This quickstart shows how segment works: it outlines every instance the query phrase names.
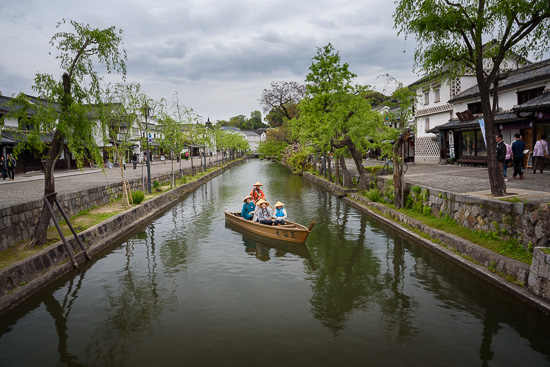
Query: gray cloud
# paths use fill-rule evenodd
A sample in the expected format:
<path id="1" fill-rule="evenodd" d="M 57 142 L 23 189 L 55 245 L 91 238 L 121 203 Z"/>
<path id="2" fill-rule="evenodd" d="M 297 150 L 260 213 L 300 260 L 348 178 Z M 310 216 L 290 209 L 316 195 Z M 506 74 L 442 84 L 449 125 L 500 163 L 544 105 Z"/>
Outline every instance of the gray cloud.
<path id="1" fill-rule="evenodd" d="M 331 42 L 340 53 L 343 62 L 348 62 L 352 71 L 357 74 L 359 82 L 372 85 L 384 85 L 376 76 L 386 73 L 405 78 L 405 82 L 417 79 L 412 73 L 412 48 L 403 54 L 403 38 L 397 38 L 392 19 L 393 4 L 381 0 L 359 1 L 322 0 L 314 2 L 295 0 L 273 0 L 269 2 L 214 0 L 107 1 L 99 0 L 92 2 L 22 0 L 3 2 L 0 6 L 3 18 L 0 28 L 5 39 L 6 58 L 1 71 L 0 90 L 6 95 L 23 91 L 30 94 L 34 76 L 37 71 L 55 74 L 62 74 L 54 57 L 56 51 L 49 46 L 48 41 L 57 30 L 54 23 L 65 18 L 103 28 L 114 25 L 123 30 L 124 46 L 128 54 L 128 82 L 140 82 L 145 91 L 155 99 L 169 98 L 177 91 L 183 103 L 195 109 L 199 114 L 212 120 L 225 119 L 241 114 L 248 116 L 252 110 L 261 110 L 257 101 L 263 88 L 268 88 L 271 81 L 288 80 L 303 82 L 317 48 Z M 109 81 L 116 80 L 110 75 Z"/>

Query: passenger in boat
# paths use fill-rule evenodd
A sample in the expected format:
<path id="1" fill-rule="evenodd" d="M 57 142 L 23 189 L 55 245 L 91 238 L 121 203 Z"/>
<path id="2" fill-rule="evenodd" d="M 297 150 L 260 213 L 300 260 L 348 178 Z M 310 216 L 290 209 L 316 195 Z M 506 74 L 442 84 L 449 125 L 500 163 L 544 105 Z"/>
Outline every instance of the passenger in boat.
<path id="1" fill-rule="evenodd" d="M 287 213 L 283 203 L 279 201 L 275 204 L 275 210 L 272 216 L 272 220 L 273 218 L 277 224 L 285 225 L 285 220 L 287 217 Z"/>
<path id="2" fill-rule="evenodd" d="M 268 225 L 276 225 L 275 221 L 271 220 L 271 215 L 267 207 L 269 204 L 265 200 L 261 199 L 259 200 L 258 200 L 256 209 L 254 213 L 253 221 Z"/>
<path id="3" fill-rule="evenodd" d="M 246 196 L 244 200 L 242 201 L 244 202 L 243 207 L 241 213 L 241 217 L 244 219 L 248 220 L 252 220 L 254 214 L 255 208 L 256 208 L 251 196 Z"/>
<path id="4" fill-rule="evenodd" d="M 265 200 L 266 200 L 266 198 L 263 192 L 260 188 L 260 186 L 264 186 L 258 181 L 252 186 L 255 186 L 252 190 L 250 194 L 250 195 L 252 198 L 253 202 L 257 204 L 258 200 L 262 199 Z"/>

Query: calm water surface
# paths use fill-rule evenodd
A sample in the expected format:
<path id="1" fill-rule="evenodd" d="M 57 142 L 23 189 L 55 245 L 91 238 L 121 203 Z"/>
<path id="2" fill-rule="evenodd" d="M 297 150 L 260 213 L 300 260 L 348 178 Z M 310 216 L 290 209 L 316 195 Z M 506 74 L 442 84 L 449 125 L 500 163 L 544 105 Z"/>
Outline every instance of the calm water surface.
<path id="1" fill-rule="evenodd" d="M 2 316 L 0 324 L 0 366 L 283 366 L 335 366 L 550 366 L 550 323 L 548 318 L 378 224 L 345 203 L 275 164 L 254 160 L 232 169 L 201 187 L 153 222 L 125 239 L 111 251 L 71 276 L 61 280 L 11 313 Z M 290 218 L 307 225 L 312 220 L 318 221 L 305 246 L 283 246 L 249 237 L 225 225 L 223 210 L 240 210 L 243 198 L 256 180 L 262 181 L 268 201 L 284 201 Z"/>

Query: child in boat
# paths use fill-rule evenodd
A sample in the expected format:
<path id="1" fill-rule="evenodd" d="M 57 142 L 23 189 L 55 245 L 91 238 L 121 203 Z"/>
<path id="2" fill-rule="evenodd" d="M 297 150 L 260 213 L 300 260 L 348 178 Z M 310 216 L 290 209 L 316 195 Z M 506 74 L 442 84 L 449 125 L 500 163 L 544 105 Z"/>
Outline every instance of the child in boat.
<path id="1" fill-rule="evenodd" d="M 250 194 L 250 197 L 251 195 L 253 202 L 257 204 L 258 200 L 262 199 L 265 200 L 266 200 L 266 198 L 263 192 L 260 188 L 260 186 L 264 186 L 258 181 L 252 186 L 255 186 L 252 190 Z"/>
<path id="2" fill-rule="evenodd" d="M 247 195 L 243 201 L 244 202 L 243 207 L 241 213 L 241 217 L 244 219 L 248 220 L 252 220 L 254 213 L 255 209 L 255 205 L 252 201 L 252 197 Z"/>
<path id="3" fill-rule="evenodd" d="M 285 225 L 285 220 L 287 217 L 287 213 L 283 203 L 279 201 L 275 204 L 275 210 L 272 216 L 272 220 L 273 218 L 277 224 Z"/>
<path id="4" fill-rule="evenodd" d="M 268 225 L 276 225 L 276 223 L 271 219 L 271 215 L 267 207 L 269 205 L 265 200 L 261 199 L 259 200 L 258 200 L 256 209 L 254 213 L 253 221 Z"/>

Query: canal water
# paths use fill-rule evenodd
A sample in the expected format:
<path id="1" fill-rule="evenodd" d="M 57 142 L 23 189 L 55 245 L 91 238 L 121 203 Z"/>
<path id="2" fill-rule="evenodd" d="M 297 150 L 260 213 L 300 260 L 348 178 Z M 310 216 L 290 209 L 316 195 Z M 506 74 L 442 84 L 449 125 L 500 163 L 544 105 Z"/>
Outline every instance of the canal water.
<path id="1" fill-rule="evenodd" d="M 232 168 L 189 195 L 158 218 L 123 240 L 109 252 L 73 274 L 64 278 L 0 319 L 0 366 L 336 366 L 550 366 L 550 323 L 548 317 L 483 282 L 373 220 L 330 194 L 274 163 L 253 160 Z M 226 226 L 223 211 L 239 211 L 255 180 L 260 180 L 269 202 L 284 201 L 290 219 L 307 225 L 314 219 L 316 224 L 305 246 L 265 242 Z"/>

